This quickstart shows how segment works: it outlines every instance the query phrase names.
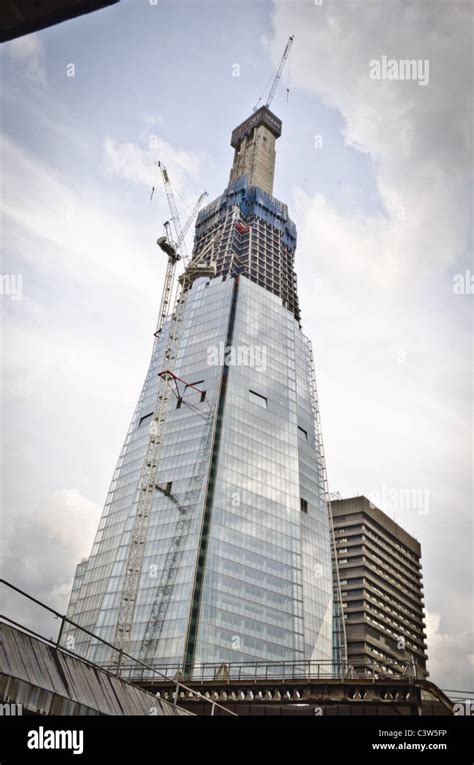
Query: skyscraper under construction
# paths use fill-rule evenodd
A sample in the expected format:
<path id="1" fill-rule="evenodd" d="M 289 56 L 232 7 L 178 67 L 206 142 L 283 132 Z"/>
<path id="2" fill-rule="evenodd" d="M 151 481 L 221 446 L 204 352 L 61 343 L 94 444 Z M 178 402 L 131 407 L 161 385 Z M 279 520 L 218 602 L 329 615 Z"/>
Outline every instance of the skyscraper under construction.
<path id="1" fill-rule="evenodd" d="M 281 134 L 281 121 L 264 105 L 232 132 L 234 156 L 228 184 L 222 195 L 202 209 L 197 217 L 193 253 L 180 276 L 175 305 L 167 309 L 178 248 L 170 241 L 158 240 L 169 259 L 162 312 L 146 378 L 115 471 L 89 559 L 78 565 L 67 615 L 74 622 L 150 666 L 182 666 L 188 673 L 202 663 L 268 662 L 312 660 L 333 661 L 339 650 L 331 553 L 331 529 L 311 344 L 302 332 L 294 266 L 296 231 L 285 204 L 272 197 L 276 140 Z M 77 649 L 98 663 L 113 664 L 120 654 L 79 630 L 70 629 Z"/>

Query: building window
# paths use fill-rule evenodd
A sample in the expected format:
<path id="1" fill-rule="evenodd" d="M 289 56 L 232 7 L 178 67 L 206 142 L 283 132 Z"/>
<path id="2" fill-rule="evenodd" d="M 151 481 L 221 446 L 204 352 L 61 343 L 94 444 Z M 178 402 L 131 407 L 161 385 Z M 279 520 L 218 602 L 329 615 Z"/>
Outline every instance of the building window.
<path id="1" fill-rule="evenodd" d="M 307 513 L 308 511 L 308 503 L 306 499 L 300 498 L 300 503 L 301 511 Z"/>
<path id="2" fill-rule="evenodd" d="M 153 412 L 150 413 L 141 417 L 139 421 L 138 427 L 140 428 L 141 426 L 147 422 L 149 422 L 150 418 L 153 416 Z"/>
<path id="3" fill-rule="evenodd" d="M 251 390 L 249 390 L 249 400 L 254 403 L 261 407 L 266 409 L 267 407 L 267 399 L 266 397 Z"/>
<path id="4" fill-rule="evenodd" d="M 305 430 L 300 426 L 298 426 L 298 431 L 301 436 L 307 441 L 308 440 L 307 431 Z"/>

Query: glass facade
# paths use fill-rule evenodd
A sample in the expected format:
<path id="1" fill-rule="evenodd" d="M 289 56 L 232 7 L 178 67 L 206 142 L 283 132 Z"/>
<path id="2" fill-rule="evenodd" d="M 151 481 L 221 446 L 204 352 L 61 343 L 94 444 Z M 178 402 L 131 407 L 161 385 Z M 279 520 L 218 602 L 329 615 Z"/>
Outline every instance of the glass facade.
<path id="1" fill-rule="evenodd" d="M 332 659 L 332 583 L 329 532 L 326 502 L 320 492 L 314 457 L 315 447 L 314 421 L 311 406 L 307 349 L 298 323 L 277 297 L 245 278 L 239 278 L 237 290 L 237 305 L 232 340 L 233 347 L 266 349 L 259 355 L 266 360 L 257 366 L 230 364 L 212 503 L 210 527 L 194 657 L 195 662 L 293 661 L 300 659 Z M 301 510 L 301 498 L 307 502 L 306 513 Z M 301 429 L 307 433 L 307 439 L 302 438 Z"/>
<path id="2" fill-rule="evenodd" d="M 333 657 L 333 587 L 330 526 L 326 498 L 323 454 L 318 427 L 311 345 L 301 329 L 293 265 L 297 234 L 285 205 L 243 178 L 234 179 L 222 196 L 200 213 L 191 265 L 200 258 L 215 267 L 214 277 L 197 277 L 186 292 L 172 372 L 191 385 L 170 396 L 162 433 L 157 483 L 146 527 L 133 610 L 133 625 L 127 652 L 150 665 L 183 666 L 189 673 L 196 665 L 310 660 L 331 661 Z M 79 564 L 67 615 L 103 640 L 115 643 L 131 547 L 138 542 L 133 534 L 140 508 L 140 482 L 158 398 L 168 383 L 158 374 L 168 368 L 170 319 L 154 344 L 150 367 L 118 461 L 90 557 Z M 62 639 L 74 639 L 75 649 L 92 660 L 104 664 L 113 661 L 113 650 L 76 628 Z M 260 140 L 265 140 L 264 125 L 257 125 Z"/>

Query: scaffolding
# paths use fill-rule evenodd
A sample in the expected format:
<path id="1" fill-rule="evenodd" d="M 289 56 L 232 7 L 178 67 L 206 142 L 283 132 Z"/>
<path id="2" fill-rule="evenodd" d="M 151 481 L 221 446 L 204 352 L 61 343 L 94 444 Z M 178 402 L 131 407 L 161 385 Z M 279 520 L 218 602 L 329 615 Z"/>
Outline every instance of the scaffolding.
<path id="1" fill-rule="evenodd" d="M 296 275 L 294 269 L 294 254 L 296 246 L 296 227 L 289 217 L 287 206 L 258 187 L 249 186 L 246 178 L 242 177 L 230 184 L 222 196 L 202 210 L 197 219 L 194 255 L 198 254 L 208 243 L 227 218 L 229 207 L 236 210 L 235 226 L 222 237 L 215 258 L 217 275 L 240 274 L 281 298 L 282 303 L 300 322 L 300 314 L 296 286 Z M 227 237 L 232 238 L 232 255 L 228 246 Z"/>

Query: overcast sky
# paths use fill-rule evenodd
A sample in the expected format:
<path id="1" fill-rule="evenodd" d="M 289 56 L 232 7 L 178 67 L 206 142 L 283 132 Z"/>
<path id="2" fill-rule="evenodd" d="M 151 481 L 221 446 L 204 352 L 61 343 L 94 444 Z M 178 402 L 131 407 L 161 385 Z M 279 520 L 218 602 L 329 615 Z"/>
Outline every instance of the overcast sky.
<path id="1" fill-rule="evenodd" d="M 162 159 L 187 205 L 205 188 L 214 199 L 227 184 L 232 155 L 230 132 L 251 112 L 280 57 L 289 34 L 295 34 L 294 46 L 272 108 L 283 121 L 283 134 L 277 144 L 275 195 L 287 203 L 298 228 L 297 270 L 304 331 L 313 341 L 330 488 L 346 496 L 363 492 L 422 543 L 431 679 L 446 689 L 474 689 L 471 442 L 472 422 L 472 301 L 467 270 L 471 268 L 472 96 L 472 7 L 471 3 L 397 0 L 227 2 L 122 0 L 118 5 L 2 45 L 0 52 L 4 93 L 1 128 L 3 273 L 22 276 L 21 295 L 3 294 L 3 466 L 4 575 L 64 612 L 76 563 L 88 554 L 112 473 L 149 360 L 165 265 L 155 242 L 169 213 L 154 162 Z M 370 60 L 383 58 L 429 61 L 429 81 L 370 79 Z M 463 294 L 453 286 L 460 278 L 468 280 Z"/>

